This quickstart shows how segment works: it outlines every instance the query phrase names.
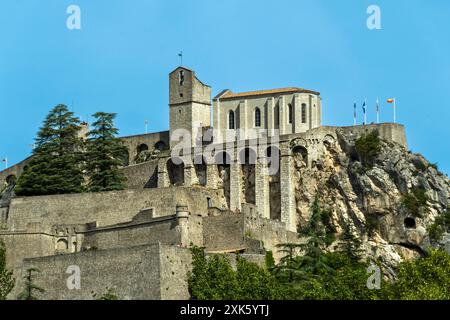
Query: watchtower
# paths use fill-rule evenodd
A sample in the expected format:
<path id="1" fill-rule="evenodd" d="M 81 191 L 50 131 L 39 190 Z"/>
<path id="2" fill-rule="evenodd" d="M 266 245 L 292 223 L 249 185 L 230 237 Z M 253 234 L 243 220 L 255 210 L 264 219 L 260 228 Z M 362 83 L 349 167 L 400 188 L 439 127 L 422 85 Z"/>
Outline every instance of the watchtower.
<path id="1" fill-rule="evenodd" d="M 202 127 L 211 127 L 211 87 L 201 82 L 196 76 L 194 71 L 180 66 L 169 74 L 169 97 L 170 119 L 170 133 L 171 141 L 170 142 L 171 148 L 180 142 L 172 140 L 173 135 L 176 129 L 185 129 L 191 134 L 191 145 L 194 145 L 198 134 Z"/>

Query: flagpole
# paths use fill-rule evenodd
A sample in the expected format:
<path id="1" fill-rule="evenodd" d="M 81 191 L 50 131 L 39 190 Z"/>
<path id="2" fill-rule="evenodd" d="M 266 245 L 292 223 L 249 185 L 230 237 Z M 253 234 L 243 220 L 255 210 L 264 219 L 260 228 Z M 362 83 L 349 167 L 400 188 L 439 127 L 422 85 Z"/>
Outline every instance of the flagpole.
<path id="1" fill-rule="evenodd" d="M 356 116 L 356 100 L 354 103 L 354 118 L 353 116 L 354 120 L 354 125 L 355 127 L 357 123 Z"/>
<path id="2" fill-rule="evenodd" d="M 365 99 L 364 103 L 365 107 L 364 112 L 364 125 L 368 124 L 367 123 L 366 110 L 367 107 L 366 100 L 367 99 Z"/>
<path id="3" fill-rule="evenodd" d="M 396 123 L 396 98 L 394 98 L 394 123 Z"/>
<path id="4" fill-rule="evenodd" d="M 376 106 L 377 118 L 377 124 L 379 124 L 379 100 L 377 96 Z"/>

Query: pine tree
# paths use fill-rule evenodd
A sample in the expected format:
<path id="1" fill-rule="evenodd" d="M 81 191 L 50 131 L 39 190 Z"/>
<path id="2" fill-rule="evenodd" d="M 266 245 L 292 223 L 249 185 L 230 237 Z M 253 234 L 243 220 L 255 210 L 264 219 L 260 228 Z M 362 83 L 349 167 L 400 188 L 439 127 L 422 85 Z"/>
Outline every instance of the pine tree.
<path id="1" fill-rule="evenodd" d="M 345 255 L 350 261 L 354 263 L 359 261 L 361 256 L 362 249 L 361 248 L 361 240 L 356 237 L 353 233 L 349 222 L 345 220 L 343 231 L 340 237 L 339 251 Z"/>
<path id="2" fill-rule="evenodd" d="M 320 205 L 319 197 L 317 195 L 311 207 L 312 214 L 308 223 L 305 227 L 301 229 L 299 234 L 307 238 L 305 243 L 300 246 L 304 254 L 302 257 L 301 268 L 305 271 L 315 274 L 320 272 L 329 270 L 327 263 L 327 258 L 324 249 L 334 241 L 334 229 L 330 222 L 330 212 L 322 209 Z"/>
<path id="3" fill-rule="evenodd" d="M 36 146 L 33 152 L 33 156 L 30 162 L 25 168 L 17 183 L 15 191 L 18 196 L 29 196 L 59 194 L 74 193 L 82 192 L 84 180 L 82 172 L 82 163 L 83 159 L 82 148 L 82 140 L 79 136 L 80 127 L 78 118 L 74 117 L 73 113 L 69 111 L 65 105 L 60 104 L 53 108 L 47 116 L 42 127 L 39 131 L 36 140 Z"/>
<path id="4" fill-rule="evenodd" d="M 112 113 L 96 112 L 93 116 L 96 120 L 93 124 L 94 129 L 89 132 L 89 137 L 87 145 L 86 158 L 86 172 L 89 177 L 88 190 L 92 192 L 119 190 L 125 189 L 125 178 L 119 168 L 123 163 L 121 159 L 126 150 L 121 141 L 116 138 L 118 131 L 114 126 L 113 122 L 116 115 Z"/>
<path id="5" fill-rule="evenodd" d="M 41 272 L 36 268 L 30 268 L 26 270 L 26 275 L 24 276 L 25 282 L 25 288 L 23 292 L 19 294 L 18 299 L 21 300 L 37 300 L 37 298 L 34 294 L 35 290 L 42 293 L 46 291 L 45 290 L 41 288 L 34 283 L 33 276 L 33 272 Z"/>
<path id="6" fill-rule="evenodd" d="M 12 275 L 12 274 L 13 273 L 6 269 L 6 249 L 4 243 L 0 239 L 0 300 L 6 300 L 7 295 L 9 294 L 14 287 L 15 283 L 15 280 Z"/>

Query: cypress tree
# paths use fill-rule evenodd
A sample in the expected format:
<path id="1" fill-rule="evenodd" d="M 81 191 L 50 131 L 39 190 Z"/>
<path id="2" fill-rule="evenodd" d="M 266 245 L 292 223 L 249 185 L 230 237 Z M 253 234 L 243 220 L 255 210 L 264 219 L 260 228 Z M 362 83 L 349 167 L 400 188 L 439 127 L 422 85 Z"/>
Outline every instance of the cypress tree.
<path id="1" fill-rule="evenodd" d="M 53 108 L 47 116 L 43 124 L 38 133 L 32 159 L 25 169 L 19 179 L 15 190 L 17 195 L 22 196 L 50 195 L 55 194 L 78 193 L 83 191 L 83 186 L 84 180 L 82 170 L 82 163 L 83 159 L 82 148 L 82 140 L 79 136 L 80 122 L 68 108 L 64 105 L 60 104 Z"/>
<path id="2" fill-rule="evenodd" d="M 116 138 L 118 131 L 113 122 L 116 114 L 112 113 L 98 112 L 92 116 L 96 119 L 93 125 L 93 130 L 90 131 L 86 151 L 86 172 L 89 177 L 88 190 L 92 192 L 119 190 L 125 189 L 125 177 L 119 169 L 119 166 L 123 165 L 122 159 L 123 155 L 126 151 L 120 140 Z"/>
<path id="3" fill-rule="evenodd" d="M 19 294 L 18 299 L 21 300 L 38 300 L 37 296 L 33 293 L 37 291 L 41 293 L 45 292 L 45 290 L 34 283 L 34 279 L 33 278 L 34 274 L 32 273 L 39 273 L 40 271 L 39 269 L 35 268 L 30 268 L 26 270 L 26 274 L 23 278 L 25 281 L 25 287 L 23 291 Z"/>
<path id="4" fill-rule="evenodd" d="M 14 287 L 15 283 L 15 280 L 12 274 L 12 272 L 6 269 L 6 249 L 4 244 L 2 240 L 0 240 L 0 300 L 6 300 L 7 295 L 9 294 Z"/>
<path id="5" fill-rule="evenodd" d="M 340 237 L 339 251 L 345 255 L 352 263 L 356 263 L 360 260 L 362 251 L 361 246 L 361 240 L 356 237 L 353 233 L 349 222 L 345 220 L 343 231 Z"/>

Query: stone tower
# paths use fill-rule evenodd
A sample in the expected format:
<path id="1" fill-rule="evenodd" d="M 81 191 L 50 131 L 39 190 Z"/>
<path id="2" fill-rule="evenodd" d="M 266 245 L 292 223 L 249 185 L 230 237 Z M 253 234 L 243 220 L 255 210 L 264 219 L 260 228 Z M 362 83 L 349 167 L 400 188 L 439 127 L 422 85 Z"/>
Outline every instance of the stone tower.
<path id="1" fill-rule="evenodd" d="M 174 131 L 178 129 L 185 129 L 189 131 L 191 135 L 191 145 L 194 145 L 200 128 L 203 127 L 210 127 L 211 123 L 211 87 L 201 82 L 195 75 L 194 71 L 184 67 L 178 67 L 169 74 L 169 96 L 170 118 L 170 135 L 171 139 L 170 143 L 171 147 L 176 145 L 179 141 L 172 141 L 174 136 Z"/>

